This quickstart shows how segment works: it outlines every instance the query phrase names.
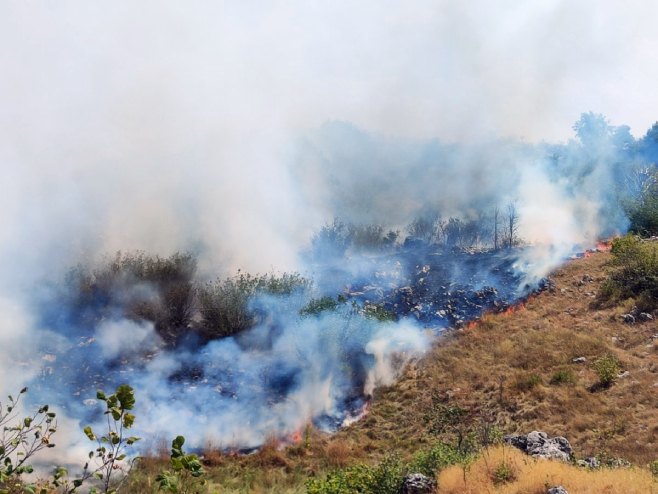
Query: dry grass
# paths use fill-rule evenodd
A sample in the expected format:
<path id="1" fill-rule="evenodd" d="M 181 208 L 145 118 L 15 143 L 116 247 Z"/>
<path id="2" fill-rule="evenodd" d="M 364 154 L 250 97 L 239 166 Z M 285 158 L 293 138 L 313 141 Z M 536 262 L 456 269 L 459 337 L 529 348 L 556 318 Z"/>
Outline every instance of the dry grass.
<path id="1" fill-rule="evenodd" d="M 601 454 L 625 459 L 643 467 L 658 457 L 658 341 L 650 337 L 658 332 L 658 321 L 632 325 L 624 324 L 620 316 L 632 307 L 632 300 L 622 307 L 596 308 L 593 303 L 601 282 L 606 278 L 605 266 L 610 254 L 599 253 L 567 264 L 552 276 L 556 290 L 539 294 L 510 314 L 489 314 L 465 330 L 451 332 L 439 340 L 432 351 L 421 361 L 410 366 L 397 384 L 377 390 L 367 416 L 358 422 L 330 436 L 311 429 L 305 432 L 303 440 L 284 449 L 273 443 L 257 454 L 241 456 L 204 453 L 213 485 L 222 485 L 221 492 L 304 492 L 303 484 L 309 476 L 322 476 L 329 470 L 362 461 L 375 462 L 394 451 L 407 458 L 437 439 L 429 433 L 426 418 L 431 409 L 433 395 L 438 395 L 451 404 L 467 409 L 477 416 L 487 416 L 507 433 L 541 430 L 568 438 L 579 458 Z M 607 354 L 616 356 L 630 376 L 618 380 L 610 388 L 591 393 L 590 388 L 599 379 L 591 365 L 597 358 Z M 557 372 L 568 373 L 574 382 L 550 384 Z M 603 475 L 626 478 L 628 471 L 614 471 Z M 585 357 L 588 361 L 582 365 L 571 361 L 577 357 Z M 500 492 L 538 492 L 530 489 Z M 572 492 L 608 492 L 603 489 Z"/>
<path id="2" fill-rule="evenodd" d="M 513 448 L 496 447 L 488 450 L 475 462 L 465 470 L 460 466 L 449 467 L 438 475 L 438 494 L 480 494 L 485 493 L 508 494 L 544 494 L 550 487 L 561 485 L 571 494 L 603 494 L 607 493 L 642 494 L 658 493 L 658 484 L 647 470 L 634 468 L 610 470 L 606 469 L 593 471 L 558 462 L 532 458 Z M 496 481 L 501 470 L 513 472 L 509 481 Z"/>

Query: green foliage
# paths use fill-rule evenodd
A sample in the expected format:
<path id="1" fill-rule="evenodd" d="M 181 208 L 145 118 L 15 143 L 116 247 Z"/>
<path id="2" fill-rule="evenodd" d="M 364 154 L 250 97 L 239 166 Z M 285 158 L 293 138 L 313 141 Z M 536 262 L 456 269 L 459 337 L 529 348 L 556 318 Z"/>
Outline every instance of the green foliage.
<path id="1" fill-rule="evenodd" d="M 420 473 L 429 477 L 434 477 L 437 472 L 451 465 L 458 463 L 463 460 L 463 456 L 453 447 L 448 444 L 440 442 L 431 448 L 417 453 L 415 455 L 409 466 L 409 471 L 415 473 Z"/>
<path id="2" fill-rule="evenodd" d="M 156 478 L 160 490 L 168 493 L 177 494 L 189 494 L 198 492 L 207 482 L 203 479 L 205 472 L 199 459 L 196 454 L 186 454 L 183 449 L 183 445 L 185 441 L 184 436 L 178 436 L 172 441 L 172 445 L 170 458 L 171 470 L 165 471 L 159 474 Z"/>
<path id="3" fill-rule="evenodd" d="M 514 386 L 517 390 L 522 391 L 528 391 L 533 389 L 542 383 L 542 378 L 537 374 L 529 374 L 531 375 L 520 377 L 515 381 Z"/>
<path id="4" fill-rule="evenodd" d="M 434 477 L 438 471 L 448 466 L 461 462 L 466 461 L 466 457 L 460 453 L 453 447 L 445 443 L 438 443 L 429 449 L 419 452 L 408 462 L 403 462 L 397 455 L 390 455 L 376 465 L 357 464 L 330 473 L 323 479 L 313 479 L 308 481 L 306 485 L 308 494 L 350 494 L 354 493 L 373 494 L 399 494 L 405 476 L 409 473 L 420 473 L 429 477 Z"/>
<path id="5" fill-rule="evenodd" d="M 105 403 L 106 409 L 104 413 L 107 418 L 107 433 L 98 436 L 90 426 L 86 426 L 83 431 L 89 440 L 97 443 L 96 449 L 88 452 L 88 460 L 83 467 L 81 476 L 69 481 L 67 469 L 58 466 L 53 475 L 53 485 L 63 490 L 65 494 L 76 492 L 86 481 L 94 481 L 97 485 L 90 492 L 102 492 L 106 494 L 113 494 L 118 492 L 133 466 L 135 459 L 128 459 L 126 450 L 141 438 L 126 435 L 127 431 L 134 425 L 135 416 L 129 411 L 134 408 L 135 402 L 134 389 L 125 383 L 117 387 L 115 393 L 108 396 L 102 391 L 97 391 L 97 399 Z"/>
<path id="6" fill-rule="evenodd" d="M 619 360 L 614 355 L 607 355 L 598 359 L 593 363 L 593 367 L 597 374 L 601 385 L 608 388 L 615 380 L 620 372 L 621 368 Z"/>
<path id="7" fill-rule="evenodd" d="M 627 235 L 613 241 L 611 253 L 613 257 L 611 262 L 612 270 L 599 295 L 600 301 L 617 302 L 631 298 L 635 299 L 636 305 L 640 310 L 649 312 L 658 308 L 658 243 L 645 241 L 636 236 Z"/>
<path id="8" fill-rule="evenodd" d="M 266 294 L 276 296 L 289 295 L 296 291 L 309 289 L 310 281 L 296 273 L 253 275 L 241 273 L 236 276 L 213 282 L 198 288 L 199 311 L 202 317 L 200 332 L 207 339 L 219 338 L 234 335 L 251 327 L 257 323 L 257 315 L 249 306 L 250 299 L 258 294 Z"/>
<path id="9" fill-rule="evenodd" d="M 0 404 L 0 493 L 8 493 L 13 489 L 20 487 L 27 492 L 34 492 L 35 486 L 22 483 L 20 475 L 33 472 L 33 467 L 27 462 L 41 450 L 55 446 L 51 441 L 51 437 L 56 431 L 55 413 L 49 411 L 48 405 L 41 406 L 36 412 L 26 415 L 21 415 L 20 404 L 21 399 L 28 389 L 23 387 L 16 398 L 10 395 L 6 405 Z"/>
<path id="10" fill-rule="evenodd" d="M 383 306 L 374 304 L 365 304 L 363 308 L 363 314 L 368 318 L 375 319 L 381 322 L 393 322 L 397 320 L 397 317 L 395 313 L 384 308 Z"/>
<path id="11" fill-rule="evenodd" d="M 300 315 L 305 316 L 316 316 L 326 311 L 332 311 L 336 310 L 339 305 L 339 302 L 333 298 L 328 296 L 317 298 L 313 298 L 309 301 L 307 305 L 300 310 Z"/>
<path id="12" fill-rule="evenodd" d="M 370 494 L 397 494 L 400 490 L 406 470 L 404 465 L 397 456 L 391 455 L 377 465 L 373 466 L 362 464 L 352 466 L 330 473 L 323 479 L 310 479 L 306 485 L 308 494 L 351 494 L 355 493 Z"/>
<path id="13" fill-rule="evenodd" d="M 649 464 L 649 468 L 651 472 L 654 477 L 658 477 L 658 460 L 655 460 Z"/>
<path id="14" fill-rule="evenodd" d="M 550 380 L 550 384 L 553 385 L 571 384 L 575 384 L 576 380 L 574 373 L 570 370 L 557 370 L 553 375 Z"/>
<path id="15" fill-rule="evenodd" d="M 633 233 L 643 236 L 654 236 L 658 235 L 658 171 L 654 166 L 653 168 L 642 170 L 639 188 L 639 196 L 634 200 L 624 205 L 630 222 L 630 226 L 629 230 Z"/>
<path id="16" fill-rule="evenodd" d="M 516 476 L 514 471 L 511 465 L 508 462 L 504 461 L 497 465 L 492 474 L 492 480 L 495 485 L 499 485 L 511 482 L 515 480 Z"/>

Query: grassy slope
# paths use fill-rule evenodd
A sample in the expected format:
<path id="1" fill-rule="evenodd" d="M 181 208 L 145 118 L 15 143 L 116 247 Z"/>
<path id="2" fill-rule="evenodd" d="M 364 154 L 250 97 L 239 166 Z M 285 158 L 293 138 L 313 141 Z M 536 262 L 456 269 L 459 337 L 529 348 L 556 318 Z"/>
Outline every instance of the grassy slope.
<path id="1" fill-rule="evenodd" d="M 553 275 L 556 290 L 543 292 L 510 314 L 487 315 L 473 327 L 446 335 L 422 361 L 408 369 L 396 385 L 378 391 L 366 418 L 330 437 L 311 430 L 305 432 L 303 441 L 285 450 L 278 450 L 274 441 L 259 453 L 247 456 L 233 456 L 210 452 L 206 455 L 211 476 L 222 488 L 222 492 L 303 492 L 303 483 L 308 475 L 322 475 L 326 470 L 358 461 L 373 461 L 394 451 L 407 456 L 433 440 L 423 419 L 430 407 L 432 392 L 437 392 L 454 404 L 475 411 L 486 411 L 506 433 L 541 430 L 568 438 L 579 457 L 601 454 L 625 458 L 640 466 L 658 458 L 658 341 L 650 338 L 658 332 L 657 321 L 633 325 L 624 324 L 619 317 L 628 307 L 596 309 L 591 305 L 605 274 L 604 265 L 610 254 L 598 253 L 568 263 Z M 598 380 L 591 364 L 595 359 L 608 353 L 616 355 L 630 375 L 618 380 L 611 388 L 592 393 L 587 389 Z M 150 492 L 146 487 L 157 464 L 151 460 L 135 478 L 135 492 Z M 576 379 L 573 384 L 550 385 L 551 378 L 557 371 L 571 371 Z M 529 389 L 523 385 L 533 373 L 541 377 L 541 383 Z M 571 363 L 574 357 L 586 357 L 586 364 Z"/>

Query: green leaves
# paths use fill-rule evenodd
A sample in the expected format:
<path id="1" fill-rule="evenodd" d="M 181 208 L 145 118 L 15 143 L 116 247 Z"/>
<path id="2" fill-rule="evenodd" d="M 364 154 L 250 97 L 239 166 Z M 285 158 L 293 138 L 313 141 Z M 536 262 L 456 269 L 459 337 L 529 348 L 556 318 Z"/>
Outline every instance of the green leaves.
<path id="1" fill-rule="evenodd" d="M 185 442 L 185 437 L 178 435 L 172 442 L 170 462 L 173 471 L 165 471 L 159 474 L 156 478 L 160 490 L 166 492 L 176 494 L 185 494 L 191 492 L 197 486 L 205 484 L 205 480 L 200 479 L 205 475 L 205 471 L 196 454 L 186 454 L 182 448 Z"/>

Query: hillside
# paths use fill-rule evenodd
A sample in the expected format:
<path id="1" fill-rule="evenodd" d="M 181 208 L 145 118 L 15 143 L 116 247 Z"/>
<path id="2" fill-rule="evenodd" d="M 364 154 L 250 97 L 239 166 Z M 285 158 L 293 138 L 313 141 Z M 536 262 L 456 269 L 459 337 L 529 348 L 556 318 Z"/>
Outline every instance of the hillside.
<path id="1" fill-rule="evenodd" d="M 646 465 L 658 457 L 658 326 L 655 321 L 632 324 L 624 324 L 622 316 L 630 307 L 600 308 L 595 307 L 596 294 L 606 276 L 605 264 L 610 257 L 609 253 L 597 252 L 569 262 L 551 276 L 553 286 L 506 313 L 489 314 L 467 328 L 446 333 L 422 360 L 412 365 L 397 384 L 377 391 L 364 418 L 329 437 L 309 427 L 290 440 L 287 448 L 274 439 L 259 452 L 251 455 L 235 455 L 217 452 L 226 445 L 209 445 L 204 455 L 213 484 L 222 486 L 222 492 L 304 492 L 303 482 L 310 476 L 321 476 L 328 470 L 357 462 L 373 462 L 393 453 L 408 456 L 438 439 L 429 429 L 438 407 L 459 407 L 477 427 L 496 425 L 505 433 L 541 430 L 568 438 L 578 457 L 594 456 L 625 459 L 637 465 Z M 598 379 L 592 363 L 607 354 L 619 358 L 624 374 L 609 388 L 596 387 Z M 160 460 L 151 457 L 133 477 L 134 489 L 148 489 Z M 455 438 L 447 429 L 439 437 L 449 441 Z M 587 361 L 578 363 L 573 360 L 582 357 Z"/>

